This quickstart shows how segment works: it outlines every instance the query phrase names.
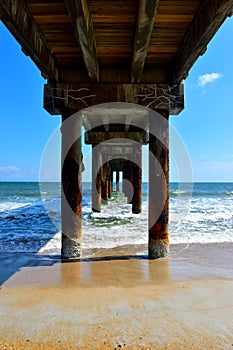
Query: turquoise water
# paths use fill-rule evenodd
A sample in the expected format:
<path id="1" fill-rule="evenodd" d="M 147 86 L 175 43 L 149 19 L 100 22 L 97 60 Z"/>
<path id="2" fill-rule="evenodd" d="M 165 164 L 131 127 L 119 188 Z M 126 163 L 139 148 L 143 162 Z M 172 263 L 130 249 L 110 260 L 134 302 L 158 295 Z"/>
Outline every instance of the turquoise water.
<path id="1" fill-rule="evenodd" d="M 26 183 L 0 182 L 0 252 L 14 251 L 19 252 L 30 252 L 47 251 L 51 253 L 60 253 L 60 183 Z M 187 243 L 198 242 L 202 243 L 215 242 L 233 242 L 233 183 L 202 183 L 186 184 L 170 183 L 170 243 Z M 148 193 L 148 183 L 143 183 L 143 198 L 142 213 L 138 215 L 132 214 L 131 208 L 123 194 L 114 192 L 108 205 L 103 205 L 101 214 L 91 212 L 91 183 L 83 183 L 83 248 L 108 248 L 130 244 L 142 244 L 147 243 L 148 235 L 147 205 Z"/>

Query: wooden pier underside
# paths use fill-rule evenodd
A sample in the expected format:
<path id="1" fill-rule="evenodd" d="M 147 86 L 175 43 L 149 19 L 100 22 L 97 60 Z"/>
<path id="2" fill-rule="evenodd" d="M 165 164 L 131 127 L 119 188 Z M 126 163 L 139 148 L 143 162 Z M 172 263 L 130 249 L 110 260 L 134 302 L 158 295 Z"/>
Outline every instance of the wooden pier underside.
<path id="1" fill-rule="evenodd" d="M 22 46 L 23 51 L 30 56 L 50 83 L 91 83 L 95 82 L 104 83 L 179 83 L 186 78 L 190 69 L 198 57 L 204 53 L 210 40 L 227 17 L 231 15 L 233 10 L 232 0 L 137 0 L 113 0 L 109 1 L 101 0 L 1 0 L 0 5 L 0 18 Z"/>

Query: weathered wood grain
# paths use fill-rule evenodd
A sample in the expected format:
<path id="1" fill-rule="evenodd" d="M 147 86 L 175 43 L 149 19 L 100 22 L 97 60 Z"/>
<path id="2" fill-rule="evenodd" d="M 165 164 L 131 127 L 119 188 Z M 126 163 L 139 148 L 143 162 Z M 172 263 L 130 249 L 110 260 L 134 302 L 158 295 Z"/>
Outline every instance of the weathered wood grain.
<path id="1" fill-rule="evenodd" d="M 73 25 L 74 31 L 76 37 L 81 50 L 85 65 L 87 69 L 88 75 L 94 80 L 99 82 L 99 68 L 97 52 L 95 38 L 91 16 L 89 12 L 88 5 L 87 1 L 77 0 L 64 0 Z"/>
<path id="2" fill-rule="evenodd" d="M 21 45 L 24 52 L 30 56 L 46 78 L 51 82 L 68 83 L 88 83 L 94 80 L 101 83 L 129 83 L 133 82 L 154 83 L 172 83 L 181 82 L 187 75 L 198 56 L 204 52 L 209 41 L 229 14 L 233 13 L 233 5 L 232 0 L 136 0 L 49 0 L 1 0 L 0 5 L 0 10 L 3 22 L 9 29 Z"/>
<path id="3" fill-rule="evenodd" d="M 59 114 L 64 110 L 78 111 L 88 107 L 107 102 L 126 102 L 138 104 L 153 109 L 162 109 L 169 110 L 170 114 L 178 114 L 184 107 L 184 97 L 183 84 L 170 85 L 166 84 L 52 84 L 46 84 L 44 92 L 44 107 L 50 114 Z"/>
<path id="4" fill-rule="evenodd" d="M 175 59 L 173 65 L 171 69 L 171 76 L 170 80 L 174 82 L 180 81 L 187 77 L 189 71 L 199 56 L 203 54 L 206 50 L 207 46 L 209 42 L 217 31 L 228 15 L 232 14 L 233 8 L 233 4 L 232 0 L 207 0 L 202 2 L 199 8 L 198 12 L 196 12 L 195 16 L 188 29 L 179 48 L 178 48 Z"/>
<path id="5" fill-rule="evenodd" d="M 131 77 L 132 83 L 136 82 L 140 82 L 140 79 L 144 65 L 150 40 L 151 34 L 153 29 L 154 21 L 154 17 L 156 13 L 158 5 L 159 0 L 140 0 L 139 2 L 137 19 L 134 40 L 134 44 L 132 62 Z"/>
<path id="6" fill-rule="evenodd" d="M 40 29 L 38 25 L 30 12 L 25 2 L 21 0 L 2 0 L 0 3 L 0 7 L 1 19 L 9 30 L 13 35 L 22 47 L 24 53 L 30 56 L 31 58 L 39 68 L 44 76 L 49 78 L 51 82 L 52 81 L 59 81 L 59 71 L 55 57 L 50 46 L 45 39 L 43 33 Z"/>

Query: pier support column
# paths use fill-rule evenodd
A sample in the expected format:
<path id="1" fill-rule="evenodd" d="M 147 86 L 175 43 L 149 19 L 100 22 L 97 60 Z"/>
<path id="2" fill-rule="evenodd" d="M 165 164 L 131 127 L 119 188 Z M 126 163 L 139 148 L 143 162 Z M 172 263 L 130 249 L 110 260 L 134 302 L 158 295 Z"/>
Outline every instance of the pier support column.
<path id="1" fill-rule="evenodd" d="M 119 175 L 119 171 L 116 171 L 116 192 L 120 192 L 120 184 L 119 180 L 120 176 Z"/>
<path id="2" fill-rule="evenodd" d="M 127 198 L 127 189 L 126 183 L 125 179 L 126 181 L 126 175 L 127 177 L 126 172 L 126 162 L 128 161 L 125 161 L 122 172 L 122 191 Z"/>
<path id="3" fill-rule="evenodd" d="M 133 169 L 133 164 L 130 160 L 126 160 L 124 165 L 123 172 L 123 191 L 125 195 L 127 198 L 127 202 L 128 204 L 132 204 L 133 191 L 132 190 L 133 186 L 132 173 L 133 175 L 132 167 Z"/>
<path id="4" fill-rule="evenodd" d="M 108 203 L 109 195 L 109 179 L 108 170 L 109 172 L 108 167 L 108 162 L 107 164 L 107 169 L 106 182 L 105 187 L 106 185 L 106 196 L 105 194 L 106 198 L 106 199 Z"/>
<path id="5" fill-rule="evenodd" d="M 101 212 L 101 154 L 100 147 L 96 146 L 96 148 L 93 144 L 92 149 L 92 208 L 93 212 Z"/>
<path id="6" fill-rule="evenodd" d="M 67 119 L 67 116 L 63 115 L 62 118 L 63 123 L 61 128 L 62 134 L 62 178 L 61 201 L 62 232 L 62 242 L 61 253 L 62 259 L 69 259 L 80 258 L 82 255 L 82 224 L 81 220 L 82 214 L 82 175 L 81 175 L 83 166 L 82 161 L 81 138 L 81 121 L 79 117 L 75 117 L 73 116 Z"/>
<path id="7" fill-rule="evenodd" d="M 105 158 L 104 160 L 103 158 L 102 175 L 102 186 L 101 190 L 102 198 L 102 203 L 107 204 L 108 202 L 108 191 L 109 187 L 108 180 L 108 174 L 109 170 L 108 167 L 108 163 Z"/>
<path id="8" fill-rule="evenodd" d="M 134 145 L 134 154 L 135 162 L 133 165 L 133 172 L 132 176 L 134 192 L 132 200 L 132 211 L 135 215 L 141 213 L 142 191 L 142 146 L 137 144 L 138 145 Z"/>
<path id="9" fill-rule="evenodd" d="M 128 184 L 129 187 L 131 183 L 131 187 L 132 188 L 128 189 L 127 198 L 128 196 L 128 204 L 132 204 L 133 198 L 133 190 L 134 192 L 133 187 L 133 163 L 131 161 L 127 161 L 127 180 L 129 181 Z"/>
<path id="10" fill-rule="evenodd" d="M 169 143 L 168 126 L 169 112 L 166 110 L 159 110 L 160 115 L 156 119 L 156 117 L 151 118 L 149 122 L 149 129 L 150 133 L 149 138 L 149 258 L 154 259 L 168 256 L 169 252 L 168 214 L 169 194 L 169 162 L 168 141 Z"/>
<path id="11" fill-rule="evenodd" d="M 109 167 L 108 182 L 108 196 L 109 200 L 111 198 L 112 190 L 112 176 L 111 163 L 109 163 Z"/>

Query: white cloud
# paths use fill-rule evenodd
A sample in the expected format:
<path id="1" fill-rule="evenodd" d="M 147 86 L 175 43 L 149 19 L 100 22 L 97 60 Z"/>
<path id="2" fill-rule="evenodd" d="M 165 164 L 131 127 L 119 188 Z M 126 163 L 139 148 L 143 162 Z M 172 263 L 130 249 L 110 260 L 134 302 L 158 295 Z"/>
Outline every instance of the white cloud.
<path id="1" fill-rule="evenodd" d="M 19 177 L 20 173 L 21 175 L 21 170 L 15 166 L 9 165 L 10 166 L 6 166 L 0 167 L 0 178 L 4 178 L 8 179 L 11 178 L 15 178 Z"/>
<path id="2" fill-rule="evenodd" d="M 0 167 L 0 172 L 5 172 L 3 173 L 8 172 L 20 172 L 20 169 L 15 166 L 3 166 L 5 167 Z"/>
<path id="3" fill-rule="evenodd" d="M 200 75 L 198 78 L 198 86 L 202 87 L 206 87 L 204 86 L 209 83 L 212 83 L 223 76 L 222 75 L 221 73 L 205 73 L 207 74 Z"/>

